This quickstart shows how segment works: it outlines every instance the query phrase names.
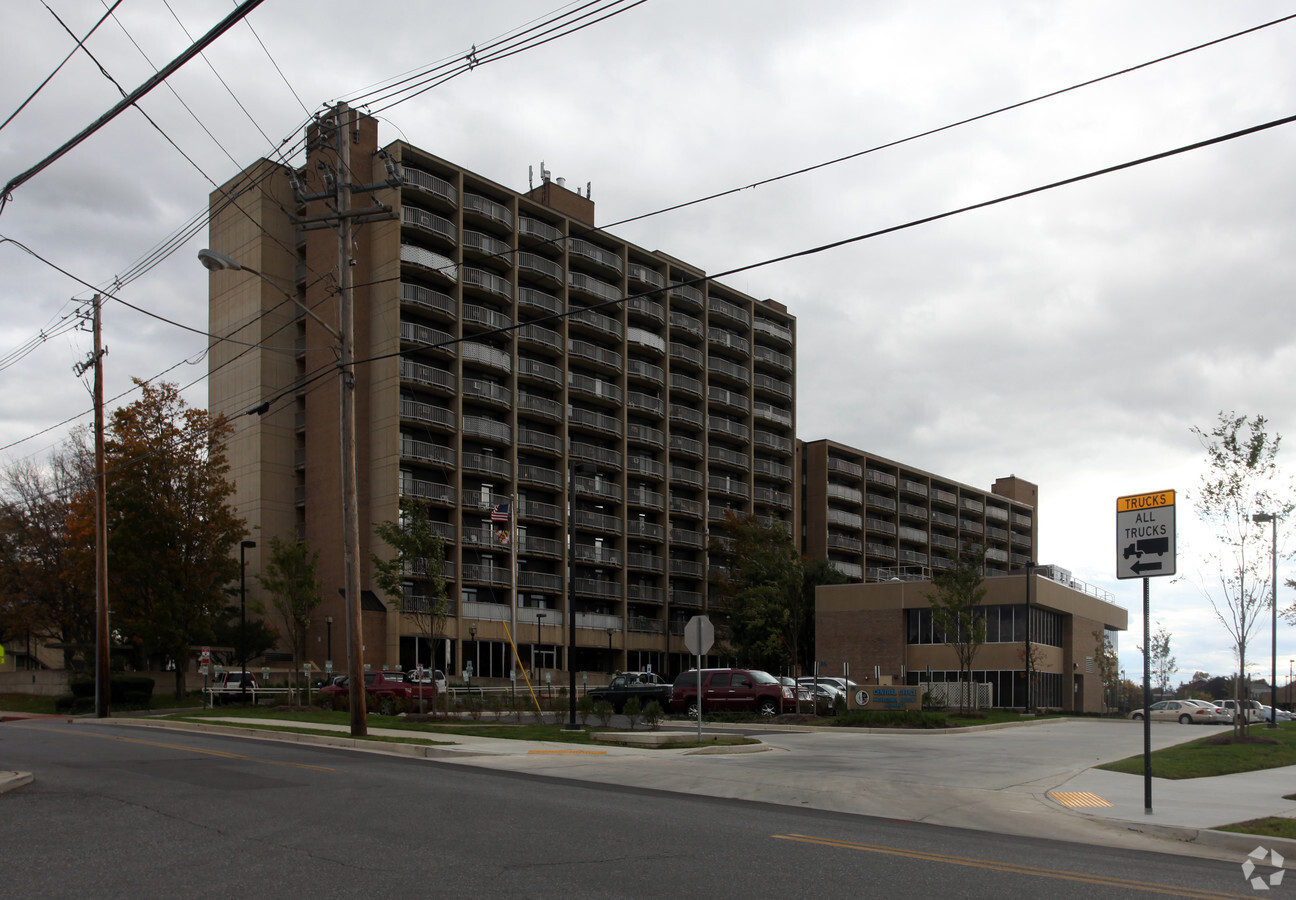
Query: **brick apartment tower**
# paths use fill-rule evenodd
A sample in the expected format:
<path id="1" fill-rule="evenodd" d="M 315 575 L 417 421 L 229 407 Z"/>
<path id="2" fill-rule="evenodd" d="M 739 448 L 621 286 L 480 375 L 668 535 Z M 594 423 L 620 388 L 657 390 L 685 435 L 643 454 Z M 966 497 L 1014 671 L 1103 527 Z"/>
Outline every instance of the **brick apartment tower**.
<path id="1" fill-rule="evenodd" d="M 510 548 L 517 551 L 517 642 L 521 665 L 563 684 L 569 663 L 586 672 L 648 667 L 669 674 L 684 668 L 683 623 L 707 609 L 708 528 L 733 510 L 777 520 L 799 535 L 795 446 L 795 320 L 782 305 L 711 282 L 700 269 L 660 252 L 642 249 L 594 227 L 594 203 L 544 174 L 535 190 L 520 194 L 401 141 L 379 149 L 376 121 L 362 115 L 350 133 L 353 183 L 379 183 L 389 176 L 385 158 L 396 164 L 399 186 L 355 195 L 353 206 L 388 205 L 395 216 L 358 226 L 353 250 L 363 638 L 366 664 L 412 666 L 417 657 L 457 675 L 470 660 L 478 677 L 506 680 L 516 665 L 505 639 L 511 616 Z M 307 661 L 345 668 L 338 384 L 334 338 L 284 296 L 290 293 L 330 324 L 338 322 L 337 237 L 310 220 L 328 212 L 323 202 L 298 203 L 289 176 L 308 194 L 325 190 L 319 165 L 336 168 L 336 151 L 312 134 L 307 165 L 295 173 L 264 160 L 211 194 L 210 247 L 266 275 L 272 284 L 246 271 L 211 273 L 210 328 L 244 343 L 214 342 L 210 354 L 210 408 L 234 417 L 237 432 L 230 447 L 237 506 L 259 546 L 248 555 L 250 572 L 260 571 L 270 537 L 301 537 L 319 551 L 325 598 L 309 629 Z M 377 522 L 396 520 L 401 497 L 424 500 L 446 545 L 449 615 L 442 638 L 428 642 L 410 611 L 426 603 L 427 581 L 412 572 L 402 601 L 378 595 L 369 556 L 385 550 L 372 531 Z M 491 510 L 512 503 L 518 527 L 505 546 L 490 521 Z M 569 532 L 574 540 L 574 610 L 568 583 Z M 578 625 L 575 654 L 567 659 L 568 614 Z M 576 465 L 574 516 L 568 518 L 567 480 Z M 265 414 L 241 415 L 269 400 Z"/>

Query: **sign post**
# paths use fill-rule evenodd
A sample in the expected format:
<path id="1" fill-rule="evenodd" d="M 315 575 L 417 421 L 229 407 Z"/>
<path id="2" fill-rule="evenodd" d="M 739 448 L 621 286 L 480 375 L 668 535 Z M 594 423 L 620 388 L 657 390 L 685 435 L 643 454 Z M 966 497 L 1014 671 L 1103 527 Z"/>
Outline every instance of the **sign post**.
<path id="1" fill-rule="evenodd" d="M 703 615 L 696 615 L 690 619 L 685 628 L 684 641 L 686 648 L 695 654 L 697 658 L 696 672 L 697 676 L 696 702 L 698 743 L 701 744 L 702 702 L 702 656 L 712 648 L 714 641 L 714 628 L 708 617 Z"/>
<path id="2" fill-rule="evenodd" d="M 1175 575 L 1176 569 L 1175 494 L 1172 490 L 1117 497 L 1116 521 L 1117 579 L 1143 578 L 1143 627 L 1144 667 L 1143 679 L 1144 781 L 1145 814 L 1152 815 L 1150 716 L 1151 694 L 1150 654 L 1147 650 L 1150 646 L 1150 577 Z"/>

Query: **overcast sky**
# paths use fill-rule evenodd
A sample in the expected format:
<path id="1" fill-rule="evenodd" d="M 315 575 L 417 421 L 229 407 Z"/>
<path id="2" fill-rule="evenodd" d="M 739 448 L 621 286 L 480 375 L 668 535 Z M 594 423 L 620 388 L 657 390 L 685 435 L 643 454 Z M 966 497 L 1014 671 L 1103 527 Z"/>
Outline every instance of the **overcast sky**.
<path id="1" fill-rule="evenodd" d="M 1177 489 L 1180 579 L 1152 579 L 1152 615 L 1170 631 L 1183 679 L 1197 669 L 1223 675 L 1236 667 L 1230 641 L 1200 587 L 1212 579 L 1197 560 L 1205 542 L 1191 511 L 1205 456 L 1190 427 L 1211 428 L 1220 409 L 1268 416 L 1275 432 L 1295 432 L 1296 332 L 1290 296 L 1296 277 L 1296 125 L 1285 125 L 1204 149 L 725 279 L 737 289 L 783 302 L 798 319 L 798 432 L 803 439 L 831 438 L 983 489 L 1010 473 L 1040 485 L 1040 558 L 1112 594 L 1132 615 L 1120 659 L 1132 679 L 1141 668 L 1141 581 L 1115 581 L 1115 499 L 1122 494 Z M 759 0 L 648 0 L 602 23 L 463 75 L 380 113 L 380 143 L 403 139 L 516 190 L 527 190 L 528 166 L 592 187 L 600 226 L 879 146 L 1174 53 L 1296 12 L 1290 2 L 778 3 Z M 16 191 L 0 216 L 0 233 L 96 287 L 123 280 L 120 299 L 195 330 L 190 332 L 115 303 L 105 307 L 107 396 L 127 391 L 133 376 L 187 384 L 190 403 L 206 406 L 206 273 L 196 261 L 206 228 L 138 278 L 128 273 L 205 211 L 211 186 L 300 135 L 301 124 L 325 103 L 357 97 L 376 84 L 457 56 L 561 10 L 554 0 L 416 3 L 397 7 L 269 0 L 236 26 L 139 104 L 174 145 L 131 109 Z M 722 199 L 610 229 L 628 240 L 718 272 L 968 206 L 1296 114 L 1295 20 L 1029 106 Z M 48 456 L 73 422 L 89 422 L 90 392 L 71 370 L 91 349 L 90 335 L 63 323 L 93 291 L 4 242 L 0 255 L 0 463 Z M 78 53 L 0 133 L 0 181 L 26 170 L 115 104 L 131 89 L 161 68 L 232 9 L 232 2 L 197 0 L 158 0 L 126 0 L 86 43 L 99 65 Z M 74 41 L 39 0 L 7 0 L 0 15 L 0 122 L 69 54 Z M 46 0 L 76 36 L 85 35 L 106 7 L 83 0 Z M 1279 624 L 1280 684 L 1296 654 L 1296 629 Z M 1249 656 L 1269 672 L 1268 624 L 1256 630 Z"/>

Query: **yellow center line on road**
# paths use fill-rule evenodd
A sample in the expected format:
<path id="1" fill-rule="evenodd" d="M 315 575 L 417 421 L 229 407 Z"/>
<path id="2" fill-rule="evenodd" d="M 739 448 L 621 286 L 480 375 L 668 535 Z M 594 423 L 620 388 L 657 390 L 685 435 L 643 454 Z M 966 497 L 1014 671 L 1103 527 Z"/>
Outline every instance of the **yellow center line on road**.
<path id="1" fill-rule="evenodd" d="M 919 860 L 1076 882 L 1203 900 L 1222 900 L 1253 896 L 1248 894 L 1225 893 L 1139 881 L 1111 876 L 1090 874 L 982 859 L 960 857 L 928 852 L 794 834 L 772 835 L 775 839 L 822 845 L 830 847 L 897 856 Z"/>
<path id="2" fill-rule="evenodd" d="M 263 759 L 230 752 L 204 749 L 193 747 L 107 734 L 30 725 L 11 725 L 7 726 L 16 729 L 45 731 L 59 734 L 91 737 L 141 745 L 183 751 L 220 758 L 248 761 L 273 766 L 281 766 L 336 774 L 336 769 L 328 767 Z"/>

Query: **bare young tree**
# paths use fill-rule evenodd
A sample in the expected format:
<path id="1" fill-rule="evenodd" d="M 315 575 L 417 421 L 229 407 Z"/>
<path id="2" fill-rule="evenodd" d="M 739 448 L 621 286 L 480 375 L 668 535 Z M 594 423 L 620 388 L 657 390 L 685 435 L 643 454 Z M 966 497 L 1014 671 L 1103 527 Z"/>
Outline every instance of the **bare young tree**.
<path id="1" fill-rule="evenodd" d="M 966 713 L 971 705 L 973 660 L 986 638 L 985 612 L 978 607 L 987 592 L 983 584 L 984 550 L 978 547 L 963 550 L 956 564 L 938 571 L 932 576 L 933 591 L 926 596 L 931 606 L 934 627 L 937 634 L 943 634 L 947 645 L 953 648 L 959 663 L 960 712 Z M 965 675 L 967 687 L 963 687 Z"/>
<path id="2" fill-rule="evenodd" d="M 1284 517 L 1292 510 L 1291 491 L 1282 480 L 1277 458 L 1282 436 L 1267 433 L 1267 419 L 1221 412 L 1211 431 L 1191 428 L 1206 450 L 1207 466 L 1194 501 L 1196 514 L 1209 531 L 1212 547 L 1202 557 L 1212 572 L 1213 587 L 1201 586 L 1215 613 L 1232 638 L 1238 661 L 1238 675 L 1234 682 L 1234 701 L 1241 701 L 1248 642 L 1272 602 L 1271 595 L 1268 529 L 1252 520 L 1258 512 Z M 1235 716 L 1235 734 L 1247 734 L 1247 716 Z"/>
<path id="3" fill-rule="evenodd" d="M 306 632 L 311 622 L 312 615 L 323 599 L 322 584 L 317 574 L 318 551 L 312 551 L 307 544 L 294 538 L 286 540 L 272 536 L 264 572 L 257 579 L 270 597 L 270 603 L 284 627 L 292 655 L 291 686 L 297 688 L 297 673 L 305 661 Z"/>
<path id="4" fill-rule="evenodd" d="M 449 603 L 446 593 L 446 580 L 444 576 L 445 554 L 442 538 L 433 529 L 426 505 L 403 499 L 400 503 L 400 522 L 380 522 L 373 528 L 379 537 L 393 552 L 389 559 L 371 553 L 375 584 L 400 605 L 401 612 L 409 616 L 433 649 L 444 635 Z M 435 671 L 435 648 L 428 663 Z"/>
<path id="5" fill-rule="evenodd" d="M 1171 634 L 1158 622 L 1158 631 L 1152 635 L 1150 643 L 1150 670 L 1154 680 L 1160 690 L 1161 699 L 1165 699 L 1169 689 L 1170 680 L 1174 673 L 1178 671 L 1176 659 L 1171 655 Z"/>

